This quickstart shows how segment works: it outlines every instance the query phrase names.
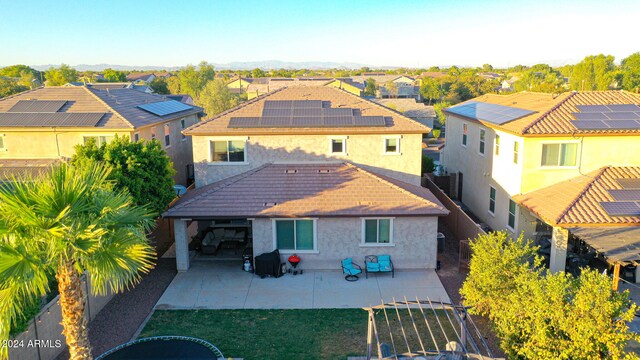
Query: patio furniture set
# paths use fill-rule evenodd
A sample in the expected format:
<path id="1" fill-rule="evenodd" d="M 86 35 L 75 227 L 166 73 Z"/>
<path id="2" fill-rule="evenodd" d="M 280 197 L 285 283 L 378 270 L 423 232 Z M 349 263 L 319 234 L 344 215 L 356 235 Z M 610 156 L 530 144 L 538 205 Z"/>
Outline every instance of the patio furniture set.
<path id="1" fill-rule="evenodd" d="M 365 265 L 364 271 L 367 279 L 369 273 L 381 273 L 390 272 L 393 278 L 395 274 L 393 262 L 392 261 L 390 255 L 368 255 L 364 257 Z M 350 281 L 356 281 L 360 278 L 357 276 L 363 272 L 362 267 L 355 263 L 354 263 L 352 258 L 347 258 L 341 261 L 342 270 L 345 275 L 345 280 Z"/>
<path id="2" fill-rule="evenodd" d="M 241 249 L 243 245 L 248 245 L 247 232 L 246 228 L 210 227 L 202 233 L 200 243 L 202 254 L 209 255 L 216 255 L 220 249 L 232 249 L 236 254 L 240 248 Z"/>

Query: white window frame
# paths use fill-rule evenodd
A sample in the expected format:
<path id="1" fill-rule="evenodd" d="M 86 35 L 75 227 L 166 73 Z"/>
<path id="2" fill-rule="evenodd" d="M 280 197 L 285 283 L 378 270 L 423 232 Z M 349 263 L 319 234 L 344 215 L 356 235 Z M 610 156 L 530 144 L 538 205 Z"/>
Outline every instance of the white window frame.
<path id="1" fill-rule="evenodd" d="M 109 135 L 103 134 L 84 134 L 82 135 L 83 141 L 83 145 L 86 144 L 86 138 L 98 138 L 96 144 L 98 147 L 102 146 L 102 142 L 100 140 L 101 137 L 110 137 L 112 141 L 114 138 L 115 140 L 115 134 L 107 134 Z M 105 138 L 105 144 L 109 142 Z"/>
<path id="2" fill-rule="evenodd" d="M 488 211 L 490 215 L 495 216 L 496 202 L 497 195 L 497 191 L 495 187 L 491 186 L 490 185 L 489 198 L 489 206 Z M 491 196 L 491 193 L 493 189 L 494 196 L 492 200 Z M 491 208 L 491 204 L 493 203 L 493 207 L 494 209 L 492 212 Z"/>
<path id="3" fill-rule="evenodd" d="M 461 146 L 466 148 L 467 147 L 468 139 L 468 124 L 464 123 L 463 122 L 462 131 L 462 135 Z"/>
<path id="4" fill-rule="evenodd" d="M 163 126 L 164 144 L 165 148 L 170 148 L 171 146 L 171 138 L 170 140 L 171 134 L 170 123 L 165 123 Z"/>
<path id="5" fill-rule="evenodd" d="M 516 202 L 511 199 L 509 199 L 508 206 L 507 211 L 508 209 L 507 220 L 507 228 L 513 232 L 515 232 L 515 228 L 517 227 L 517 223 L 518 205 Z M 514 221 L 513 228 L 509 223 L 509 218 L 512 214 L 513 215 Z M 511 206 L 510 208 L 511 203 L 515 203 L 514 213 L 511 213 Z"/>
<path id="6" fill-rule="evenodd" d="M 382 151 L 383 155 L 402 155 L 401 150 L 402 136 L 400 135 L 397 135 L 393 136 L 387 136 L 383 137 L 382 146 Z M 387 140 L 389 140 L 390 139 L 396 139 L 397 141 L 396 151 L 394 152 L 387 152 Z"/>
<path id="7" fill-rule="evenodd" d="M 182 118 L 180 121 L 181 131 L 181 137 L 182 136 L 181 140 L 184 141 L 187 139 L 186 135 L 182 133 L 182 130 L 183 132 L 185 128 L 186 130 L 186 118 Z"/>
<path id="8" fill-rule="evenodd" d="M 495 156 L 499 156 L 500 154 L 500 142 L 501 138 L 499 134 L 497 134 L 495 135 L 494 146 L 494 154 Z"/>
<path id="9" fill-rule="evenodd" d="M 486 141 L 487 133 L 485 128 L 480 128 L 479 131 L 479 141 L 478 154 L 482 156 L 485 156 L 486 150 Z M 484 136 L 484 141 L 483 139 Z"/>
<path id="10" fill-rule="evenodd" d="M 579 155 L 581 151 L 580 142 L 579 140 L 557 140 L 555 141 L 551 140 L 549 141 L 542 141 L 540 147 L 540 162 L 539 169 L 544 170 L 569 169 L 577 169 L 579 166 L 579 159 L 580 159 Z M 550 145 L 553 144 L 577 144 L 576 151 L 576 164 L 569 166 L 556 165 L 548 166 L 542 165 L 542 153 L 544 145 Z"/>
<path id="11" fill-rule="evenodd" d="M 394 217 L 361 217 L 361 236 L 360 247 L 395 247 L 394 236 Z M 366 238 L 366 220 L 390 220 L 389 233 L 390 231 L 389 238 L 389 243 L 369 243 L 365 242 Z M 379 222 L 378 224 L 378 240 L 379 238 Z"/>
<path id="12" fill-rule="evenodd" d="M 272 218 L 272 245 L 274 250 L 278 249 L 277 246 L 277 235 L 276 222 L 285 220 L 290 221 L 294 221 L 294 246 L 298 245 L 295 238 L 296 220 L 313 220 L 313 250 L 278 250 L 282 254 L 295 254 L 293 253 L 302 254 L 315 254 L 319 253 L 318 249 L 317 222 L 318 218 Z"/>
<path id="13" fill-rule="evenodd" d="M 516 140 L 515 142 L 514 140 L 513 153 L 513 160 L 512 158 L 513 164 L 514 164 L 518 165 L 520 161 L 520 143 Z"/>
<path id="14" fill-rule="evenodd" d="M 333 136 L 329 138 L 329 153 L 332 155 L 348 155 L 347 142 L 348 144 L 348 136 Z M 341 152 L 334 152 L 333 149 L 333 141 L 335 140 L 342 140 L 343 142 L 343 151 Z"/>
<path id="15" fill-rule="evenodd" d="M 248 152 L 247 150 L 249 142 L 248 143 L 249 137 L 228 136 L 230 137 L 208 137 L 206 138 L 208 146 L 207 151 L 208 151 L 207 160 L 207 164 L 217 166 L 219 165 L 224 166 L 248 165 Z M 211 154 L 211 141 L 242 141 L 245 143 L 244 150 L 244 161 L 240 162 L 220 161 L 212 161 Z"/>

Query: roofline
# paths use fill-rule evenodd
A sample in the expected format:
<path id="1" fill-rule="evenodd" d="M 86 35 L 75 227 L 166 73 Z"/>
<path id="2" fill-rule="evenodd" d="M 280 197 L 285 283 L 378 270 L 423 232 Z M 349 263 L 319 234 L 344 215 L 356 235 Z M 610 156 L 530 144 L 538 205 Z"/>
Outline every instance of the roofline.
<path id="1" fill-rule="evenodd" d="M 82 86 L 83 89 L 87 92 L 94 98 L 109 109 L 111 111 L 118 116 L 126 123 L 132 128 L 136 127 L 125 117 L 117 111 L 110 106 L 99 97 L 91 91 L 91 89 L 86 86 Z"/>
<path id="2" fill-rule="evenodd" d="M 228 216 L 199 216 L 173 215 L 164 213 L 160 217 L 168 219 L 184 219 L 199 220 L 222 219 L 249 218 L 271 219 L 280 218 L 297 218 L 308 217 L 331 218 L 358 218 L 374 216 L 387 217 L 434 217 L 447 216 L 447 214 L 407 214 L 385 213 L 372 213 L 370 214 L 364 213 L 356 215 L 338 215 L 308 214 L 291 214 L 293 215 L 285 214 L 261 215 L 251 214 Z"/>
<path id="3" fill-rule="evenodd" d="M 18 131 L 23 132 L 36 132 L 44 130 L 56 130 L 56 132 L 69 132 L 88 131 L 97 132 L 95 131 L 104 132 L 113 132 L 117 131 L 124 132 L 130 132 L 135 129 L 129 128 L 118 128 L 96 127 L 77 127 L 55 126 L 44 126 L 22 127 L 5 127 L 0 126 L 0 131 L 7 132 L 14 132 Z"/>

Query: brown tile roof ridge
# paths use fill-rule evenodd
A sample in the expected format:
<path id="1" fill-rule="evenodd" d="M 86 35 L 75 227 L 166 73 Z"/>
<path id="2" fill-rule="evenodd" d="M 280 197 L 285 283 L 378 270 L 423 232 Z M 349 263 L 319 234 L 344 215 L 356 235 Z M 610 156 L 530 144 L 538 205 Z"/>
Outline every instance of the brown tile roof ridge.
<path id="1" fill-rule="evenodd" d="M 388 186 L 401 192 L 422 202 L 426 203 L 430 205 L 434 205 L 432 202 L 410 191 L 403 187 L 398 185 L 391 181 L 387 178 L 382 175 L 376 174 L 348 162 L 343 163 L 343 164 L 372 178 Z M 436 204 L 437 207 L 444 211 L 448 213 L 449 211 Z M 412 184 L 401 182 L 405 185 L 413 186 Z M 393 179 L 396 181 L 402 182 L 401 181 Z"/>
<path id="2" fill-rule="evenodd" d="M 85 90 L 87 92 L 94 98 L 99 102 L 102 104 L 119 117 L 132 128 L 136 127 L 125 117 L 120 113 L 110 106 L 105 102 L 98 96 L 88 87 L 86 86 L 82 86 Z"/>
<path id="3" fill-rule="evenodd" d="M 216 119 L 226 115 L 237 110 L 241 109 L 245 107 L 261 100 L 287 88 L 288 87 L 283 87 L 278 89 L 261 95 L 250 100 L 244 102 L 235 107 L 218 114 L 217 114 L 210 118 L 203 121 L 198 122 L 182 131 L 186 134 L 190 131 L 195 129 Z"/>
<path id="4" fill-rule="evenodd" d="M 600 169 L 584 175 L 583 176 L 591 178 L 581 191 L 578 194 L 560 213 L 554 220 L 556 224 L 560 223 L 563 217 L 565 217 L 574 205 L 576 205 L 582 197 L 584 195 L 594 186 L 595 182 L 599 177 L 603 175 L 606 170 L 610 168 L 610 166 L 606 166 Z"/>
<path id="5" fill-rule="evenodd" d="M 572 93 L 568 96 L 555 105 L 533 121 L 528 125 L 521 130 L 521 134 L 525 134 L 526 133 L 536 124 L 540 122 L 546 117 L 568 101 L 570 99 L 574 97 L 577 93 L 576 91 L 572 91 Z"/>

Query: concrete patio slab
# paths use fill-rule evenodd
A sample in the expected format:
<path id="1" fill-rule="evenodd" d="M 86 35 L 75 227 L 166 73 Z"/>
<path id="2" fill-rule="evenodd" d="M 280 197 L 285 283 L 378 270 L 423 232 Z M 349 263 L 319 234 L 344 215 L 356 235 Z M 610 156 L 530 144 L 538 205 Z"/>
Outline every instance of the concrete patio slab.
<path id="1" fill-rule="evenodd" d="M 434 270 L 397 271 L 393 279 L 390 274 L 371 274 L 367 280 L 362 274 L 359 281 L 347 282 L 340 271 L 306 271 L 301 275 L 286 274 L 279 278 L 262 278 L 240 270 L 239 261 L 215 261 L 195 258 L 189 271 L 177 275 L 156 305 L 156 309 L 299 309 L 322 308 L 357 308 L 380 304 L 381 300 L 388 302 L 393 299 L 402 300 L 405 296 L 410 300 L 420 299 L 447 302 L 451 301 Z"/>

